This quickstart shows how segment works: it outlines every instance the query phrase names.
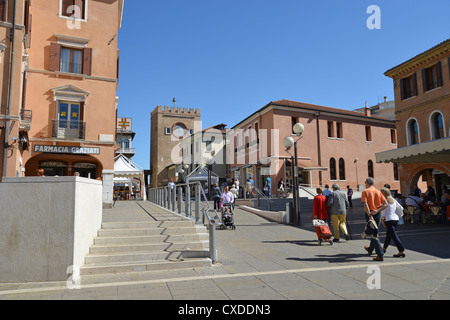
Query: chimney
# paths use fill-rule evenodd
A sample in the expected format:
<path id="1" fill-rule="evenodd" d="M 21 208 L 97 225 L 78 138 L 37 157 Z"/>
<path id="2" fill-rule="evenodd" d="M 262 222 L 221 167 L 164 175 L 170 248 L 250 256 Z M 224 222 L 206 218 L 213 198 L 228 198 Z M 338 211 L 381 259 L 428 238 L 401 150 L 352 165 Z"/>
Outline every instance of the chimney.
<path id="1" fill-rule="evenodd" d="M 385 104 L 388 100 L 386 95 L 384 98 L 384 99 Z"/>
<path id="2" fill-rule="evenodd" d="M 371 115 L 371 111 L 369 107 L 368 109 L 368 105 L 366 100 L 365 107 L 365 115 L 366 117 L 370 117 Z"/>

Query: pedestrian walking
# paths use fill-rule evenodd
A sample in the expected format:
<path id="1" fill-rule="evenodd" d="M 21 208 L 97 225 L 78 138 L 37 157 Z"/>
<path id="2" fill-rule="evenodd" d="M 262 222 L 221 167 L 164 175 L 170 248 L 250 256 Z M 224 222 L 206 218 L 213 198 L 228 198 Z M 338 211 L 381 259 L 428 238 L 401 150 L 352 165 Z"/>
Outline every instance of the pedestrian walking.
<path id="1" fill-rule="evenodd" d="M 340 240 L 339 228 L 341 229 L 347 241 L 349 240 L 348 232 L 346 226 L 346 212 L 349 206 L 347 195 L 341 190 L 338 184 L 334 183 L 332 186 L 333 192 L 329 196 L 327 202 L 328 212 L 331 216 L 334 232 L 334 237 L 333 242 L 339 242 Z"/>
<path id="2" fill-rule="evenodd" d="M 282 194 L 284 198 L 286 198 L 285 185 L 282 177 L 278 183 L 277 189 L 278 193 L 278 198 L 280 198 L 280 193 Z"/>
<path id="3" fill-rule="evenodd" d="M 229 204 L 233 204 L 234 198 L 233 194 L 230 190 L 229 192 L 228 186 L 225 186 L 223 192 L 220 197 L 220 199 L 225 205 L 225 203 Z"/>
<path id="4" fill-rule="evenodd" d="M 238 197 L 238 189 L 237 189 L 235 184 L 233 184 L 230 190 L 230 191 L 233 195 L 234 196 L 234 200 L 232 206 L 233 204 L 233 209 L 235 209 L 235 204 L 236 200 Z"/>
<path id="5" fill-rule="evenodd" d="M 248 178 L 246 184 L 246 191 L 245 189 L 247 196 L 247 198 L 252 198 L 252 184 L 250 180 L 250 178 Z"/>
<path id="6" fill-rule="evenodd" d="M 313 204 L 313 219 L 316 219 L 326 221 L 328 220 L 328 214 L 327 199 L 323 194 L 323 189 L 319 187 L 319 188 L 316 189 L 317 196 L 314 197 Z"/>
<path id="7" fill-rule="evenodd" d="M 391 192 L 388 188 L 382 188 L 381 193 L 385 196 L 388 206 L 382 212 L 382 223 L 386 230 L 386 237 L 384 242 L 383 249 L 384 253 L 385 253 L 392 240 L 393 240 L 399 252 L 393 256 L 397 258 L 405 257 L 405 250 L 403 245 L 398 236 L 397 231 L 397 226 L 403 211 L 402 206 L 392 197 Z"/>
<path id="8" fill-rule="evenodd" d="M 220 190 L 217 183 L 215 183 L 211 191 L 211 196 L 214 203 L 214 210 L 216 210 L 220 209 L 220 201 L 221 195 Z"/>
<path id="9" fill-rule="evenodd" d="M 328 197 L 331 193 L 330 189 L 329 191 L 329 186 L 330 185 L 326 184 L 323 190 L 323 195 L 326 197 Z"/>
<path id="10" fill-rule="evenodd" d="M 369 247 L 365 246 L 365 250 L 371 255 L 375 249 L 377 256 L 372 260 L 377 261 L 383 261 L 384 253 L 382 249 L 381 243 L 378 236 L 379 232 L 379 228 L 381 223 L 381 213 L 388 205 L 385 198 L 382 193 L 378 190 L 374 188 L 374 178 L 368 177 L 365 181 L 365 185 L 366 189 L 362 193 L 361 198 L 361 202 L 363 203 L 367 221 L 372 220 L 376 222 L 377 228 L 374 232 L 371 237 L 371 241 Z"/>
<path id="11" fill-rule="evenodd" d="M 240 184 L 239 180 L 237 177 L 234 182 L 234 184 L 238 192 L 238 196 L 239 196 L 240 190 L 239 188 Z"/>
<path id="12" fill-rule="evenodd" d="M 351 186 L 347 186 L 347 195 L 350 209 L 351 208 L 353 208 L 352 201 L 353 189 L 349 187 Z"/>
<path id="13" fill-rule="evenodd" d="M 265 181 L 265 183 L 264 190 L 267 197 L 270 198 L 271 196 L 271 180 L 270 176 L 268 176 Z"/>

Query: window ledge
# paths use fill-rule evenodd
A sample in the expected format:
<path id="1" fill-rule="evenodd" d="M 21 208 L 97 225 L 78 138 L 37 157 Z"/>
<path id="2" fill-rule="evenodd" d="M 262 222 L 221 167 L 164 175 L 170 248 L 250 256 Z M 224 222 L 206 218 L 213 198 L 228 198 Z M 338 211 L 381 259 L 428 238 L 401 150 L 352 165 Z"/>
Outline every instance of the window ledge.
<path id="1" fill-rule="evenodd" d="M 427 91 L 424 91 L 425 94 L 438 90 L 442 88 L 443 87 L 438 87 L 431 89 Z"/>
<path id="2" fill-rule="evenodd" d="M 55 71 L 55 73 L 57 77 L 62 76 L 66 76 L 82 78 L 84 80 L 85 80 L 87 75 L 83 74 L 72 73 L 68 72 Z"/>
<path id="3" fill-rule="evenodd" d="M 400 100 L 403 102 L 406 101 L 413 99 L 417 97 L 417 95 L 409 97 L 405 99 Z"/>

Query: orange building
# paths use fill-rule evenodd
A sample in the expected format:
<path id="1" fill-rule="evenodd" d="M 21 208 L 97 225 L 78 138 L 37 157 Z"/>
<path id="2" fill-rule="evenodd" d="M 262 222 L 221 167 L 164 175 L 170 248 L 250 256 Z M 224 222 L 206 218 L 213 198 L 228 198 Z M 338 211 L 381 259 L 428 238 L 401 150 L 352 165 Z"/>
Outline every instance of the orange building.
<path id="1" fill-rule="evenodd" d="M 259 189 L 263 190 L 265 179 L 270 176 L 272 183 L 272 193 L 276 195 L 276 185 L 282 177 L 288 186 L 292 185 L 291 170 L 293 150 L 288 153 L 282 142 L 285 137 L 291 137 L 297 140 L 293 131 L 293 124 L 301 122 L 304 126 L 304 131 L 298 143 L 298 167 L 299 183 L 304 186 L 316 187 L 338 183 L 343 190 L 348 185 L 355 189 L 363 184 L 366 177 L 370 176 L 375 178 L 377 189 L 388 182 L 394 191 L 400 187 L 393 164 L 378 164 L 375 160 L 375 153 L 391 149 L 396 146 L 396 137 L 395 122 L 385 118 L 370 116 L 369 108 L 364 113 L 285 100 L 271 102 L 233 127 L 228 136 L 227 157 L 230 178 L 239 178 L 243 187 L 247 178 L 251 177 Z"/>
<path id="2" fill-rule="evenodd" d="M 412 190 L 417 183 L 424 193 L 430 185 L 434 188 L 439 200 L 444 186 L 450 187 L 450 53 L 450 38 L 432 48 L 385 72 L 385 75 L 393 79 L 395 98 L 395 113 L 397 121 L 398 139 L 398 149 L 384 152 L 377 154 L 377 161 L 398 164 L 402 192 L 406 197 Z"/>
<path id="3" fill-rule="evenodd" d="M 31 128 L 32 114 L 25 102 L 24 96 L 26 87 L 25 82 L 25 74 L 27 66 L 27 52 L 31 42 L 31 16 L 29 10 L 29 0 L 17 0 L 15 1 L 0 1 L 0 75 L 0 121 L 0 176 L 19 177 L 24 175 L 24 156 L 29 148 L 28 133 Z"/>
<path id="4" fill-rule="evenodd" d="M 121 26 L 124 0 L 101 1 L 97 0 L 54 0 L 50 1 L 33 1 L 28 9 L 32 19 L 32 41 L 27 51 L 27 66 L 25 76 L 24 105 L 33 113 L 32 128 L 28 133 L 29 141 L 29 152 L 23 152 L 22 157 L 26 176 L 35 176 L 38 169 L 44 169 L 46 176 L 71 176 L 77 174 L 94 179 L 102 178 L 104 183 L 104 203 L 112 203 L 116 126 L 119 52 L 117 44 L 117 34 Z"/>

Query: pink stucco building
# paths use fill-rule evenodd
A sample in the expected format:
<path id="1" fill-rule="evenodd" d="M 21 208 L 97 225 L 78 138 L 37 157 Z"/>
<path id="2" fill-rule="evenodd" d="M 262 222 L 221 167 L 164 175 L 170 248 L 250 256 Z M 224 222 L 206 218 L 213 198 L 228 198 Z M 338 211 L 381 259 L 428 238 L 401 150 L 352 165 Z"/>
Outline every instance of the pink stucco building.
<path id="1" fill-rule="evenodd" d="M 255 181 L 256 188 L 263 189 L 266 178 L 270 176 L 272 180 L 272 194 L 276 193 L 276 185 L 282 177 L 290 187 L 292 183 L 291 166 L 293 150 L 287 152 L 282 142 L 285 137 L 290 136 L 297 140 L 292 128 L 295 123 L 302 123 L 305 129 L 298 143 L 298 171 L 300 184 L 313 187 L 337 183 L 344 189 L 349 185 L 354 189 L 363 184 L 366 177 L 370 176 L 375 178 L 377 189 L 387 183 L 391 185 L 392 190 L 399 190 L 398 172 L 395 165 L 376 162 L 375 153 L 396 148 L 397 142 L 395 121 L 370 115 L 369 109 L 364 113 L 286 100 L 271 102 L 241 121 L 231 129 L 228 135 L 227 160 L 230 178 L 239 179 L 242 186 L 249 176 Z"/>

